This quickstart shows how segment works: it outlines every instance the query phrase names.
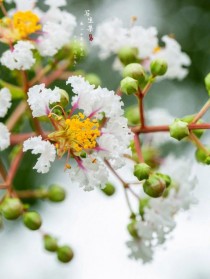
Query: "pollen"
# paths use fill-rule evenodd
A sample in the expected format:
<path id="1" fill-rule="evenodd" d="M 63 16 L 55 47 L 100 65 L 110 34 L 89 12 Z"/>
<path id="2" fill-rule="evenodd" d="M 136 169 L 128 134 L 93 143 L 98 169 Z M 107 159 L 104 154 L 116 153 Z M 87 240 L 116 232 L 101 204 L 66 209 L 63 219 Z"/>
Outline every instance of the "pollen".
<path id="1" fill-rule="evenodd" d="M 13 16 L 13 26 L 19 33 L 21 38 L 26 38 L 31 34 L 41 29 L 41 25 L 39 23 L 39 18 L 37 15 L 30 11 L 24 11 L 26 12 L 21 11 L 17 11 Z"/>
<path id="2" fill-rule="evenodd" d="M 97 143 L 95 139 L 100 136 L 99 125 L 96 119 L 91 120 L 90 118 L 85 118 L 84 114 L 80 113 L 79 114 L 74 116 L 70 119 L 65 120 L 66 127 L 66 131 L 68 136 L 68 140 L 71 146 L 71 149 L 77 152 L 81 152 L 85 149 L 91 149 L 95 148 Z"/>
<path id="3" fill-rule="evenodd" d="M 153 53 L 158 53 L 161 49 L 161 47 L 160 46 L 156 46 L 153 50 Z"/>

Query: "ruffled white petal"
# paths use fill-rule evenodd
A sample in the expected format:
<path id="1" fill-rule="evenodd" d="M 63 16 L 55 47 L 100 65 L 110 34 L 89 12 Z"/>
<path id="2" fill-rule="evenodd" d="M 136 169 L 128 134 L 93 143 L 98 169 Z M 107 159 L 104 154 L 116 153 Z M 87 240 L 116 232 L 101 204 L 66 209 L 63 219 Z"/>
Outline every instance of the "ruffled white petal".
<path id="1" fill-rule="evenodd" d="M 0 123 L 0 151 L 2 151 L 8 147 L 9 147 L 10 143 L 10 133 L 7 128 L 3 123 Z"/>
<path id="2" fill-rule="evenodd" d="M 3 65 L 10 69 L 11 70 L 17 69 L 20 70 L 27 70 L 31 68 L 35 62 L 35 60 L 33 56 L 32 49 L 34 49 L 34 45 L 29 42 L 25 41 L 18 41 L 18 43 L 14 45 L 14 49 L 12 51 L 10 50 L 5 51 L 2 56 L 0 60 L 2 65 Z"/>
<path id="3" fill-rule="evenodd" d="M 54 90 L 48 89 L 46 89 L 44 84 L 39 84 L 41 85 L 36 85 L 30 88 L 28 94 L 28 99 L 27 101 L 32 111 L 32 113 L 34 117 L 38 117 L 46 115 L 48 115 L 50 111 L 49 105 L 60 101 L 61 96 L 60 93 L 60 89 L 57 87 L 56 86 Z"/>
<path id="4" fill-rule="evenodd" d="M 10 89 L 4 88 L 0 90 L 0 117 L 4 117 L 6 114 L 8 110 L 11 106 L 11 94 L 9 90 Z"/>
<path id="5" fill-rule="evenodd" d="M 32 168 L 37 170 L 37 172 L 42 173 L 46 173 L 48 172 L 52 162 L 55 160 L 56 154 L 56 150 L 53 144 L 52 144 L 48 141 L 46 141 L 42 140 L 41 136 L 37 137 L 34 137 L 30 138 L 24 142 L 23 147 L 23 151 L 25 152 L 29 150 L 32 150 L 32 154 L 40 154 L 40 156 L 38 159 L 36 165 Z"/>

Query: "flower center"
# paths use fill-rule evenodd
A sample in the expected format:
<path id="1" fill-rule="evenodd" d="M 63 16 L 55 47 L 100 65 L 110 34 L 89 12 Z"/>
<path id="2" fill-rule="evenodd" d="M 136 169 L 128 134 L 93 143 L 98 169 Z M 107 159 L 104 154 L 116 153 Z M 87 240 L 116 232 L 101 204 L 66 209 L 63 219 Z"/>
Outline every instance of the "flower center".
<path id="1" fill-rule="evenodd" d="M 48 138 L 56 143 L 55 145 L 57 150 L 58 155 L 61 156 L 67 151 L 71 151 L 71 153 L 81 153 L 82 151 L 95 148 L 97 144 L 96 140 L 100 135 L 99 124 L 97 119 L 93 119 L 87 118 L 82 113 L 78 113 L 69 119 L 61 119 L 57 124 L 58 130 L 48 135 Z"/>
<path id="2" fill-rule="evenodd" d="M 21 38 L 25 38 L 29 35 L 41 29 L 41 25 L 39 23 L 39 18 L 37 15 L 30 11 L 24 11 L 26 12 L 21 11 L 17 11 L 13 16 L 13 26 L 19 33 L 21 37 Z"/>

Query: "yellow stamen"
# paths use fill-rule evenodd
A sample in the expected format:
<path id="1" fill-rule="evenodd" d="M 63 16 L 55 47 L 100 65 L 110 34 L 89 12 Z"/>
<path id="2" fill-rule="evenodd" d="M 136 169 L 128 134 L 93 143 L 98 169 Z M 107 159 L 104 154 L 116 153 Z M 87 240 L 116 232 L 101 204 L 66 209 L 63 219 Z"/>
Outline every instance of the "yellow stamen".
<path id="1" fill-rule="evenodd" d="M 160 46 L 156 46 L 153 50 L 153 53 L 158 53 L 161 49 L 161 47 Z"/>
<path id="2" fill-rule="evenodd" d="M 26 12 L 21 11 L 17 11 L 13 16 L 13 26 L 19 33 L 21 37 L 21 38 L 25 38 L 29 36 L 31 34 L 41 29 L 41 25 L 39 23 L 39 18 L 37 15 L 30 11 L 24 11 Z"/>

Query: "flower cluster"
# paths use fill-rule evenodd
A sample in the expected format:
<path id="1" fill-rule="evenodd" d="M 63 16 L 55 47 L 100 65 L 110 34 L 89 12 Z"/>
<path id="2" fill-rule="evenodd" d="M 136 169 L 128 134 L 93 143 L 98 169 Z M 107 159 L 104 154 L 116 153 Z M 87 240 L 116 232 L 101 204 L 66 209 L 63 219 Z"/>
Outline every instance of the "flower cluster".
<path id="1" fill-rule="evenodd" d="M 15 0 L 16 8 L 9 11 L 7 15 L 1 19 L 0 41 L 9 45 L 10 49 L 4 52 L 0 60 L 2 64 L 12 70 L 16 69 L 21 70 L 27 70 L 31 68 L 35 62 L 35 58 L 33 56 L 33 51 L 38 51 L 41 56 L 54 56 L 62 47 L 70 42 L 76 23 L 75 17 L 71 14 L 60 9 L 60 6 L 64 6 L 67 2 L 63 1 L 55 4 L 55 1 L 45 1 L 45 4 L 49 6 L 49 9 L 45 12 L 35 6 L 36 1 L 28 1 L 27 5 L 25 1 Z"/>
<path id="2" fill-rule="evenodd" d="M 152 260 L 155 247 L 164 243 L 168 238 L 169 233 L 174 229 L 176 224 L 174 219 L 177 213 L 181 210 L 188 210 L 190 206 L 196 203 L 196 200 L 192 193 L 197 181 L 190 164 L 183 159 L 177 159 L 171 156 L 165 159 L 164 163 L 161 166 L 159 170 L 167 173 L 172 177 L 173 181 L 169 189 L 164 196 L 158 199 L 149 199 L 145 197 L 140 200 L 140 215 L 138 220 L 136 220 L 132 223 L 133 227 L 132 229 L 136 232 L 132 240 L 128 241 L 127 244 L 131 251 L 129 257 L 137 259 L 141 259 L 144 263 Z"/>
<path id="3" fill-rule="evenodd" d="M 170 79 L 183 79 L 189 71 L 185 68 L 191 64 L 189 56 L 181 51 L 181 48 L 177 41 L 173 37 L 165 35 L 161 40 L 165 43 L 165 47 L 160 47 L 157 36 L 159 31 L 154 27 L 145 28 L 143 27 L 134 25 L 128 28 L 123 27 L 123 23 L 120 19 L 116 18 L 115 19 L 109 20 L 103 23 L 97 27 L 95 38 L 95 45 L 99 46 L 100 50 L 99 58 L 104 59 L 113 54 L 119 54 L 113 65 L 114 69 L 122 71 L 123 67 L 123 64 L 139 61 L 147 71 L 150 62 L 158 58 L 166 60 L 168 67 L 168 72 L 161 78 Z M 126 53 L 127 55 L 130 47 L 133 51 L 129 55 L 128 61 L 122 58 Z"/>
<path id="4" fill-rule="evenodd" d="M 91 190 L 96 186 L 103 187 L 108 179 L 108 172 L 104 161 L 109 160 L 112 165 L 115 169 L 122 167 L 125 162 L 124 154 L 130 155 L 130 152 L 128 147 L 131 139 L 131 133 L 127 125 L 127 120 L 123 117 L 122 102 L 120 97 L 114 94 L 114 92 L 101 87 L 95 88 L 87 82 L 81 77 L 73 76 L 68 79 L 67 84 L 71 84 L 74 94 L 72 101 L 72 108 L 68 114 L 58 105 L 61 95 L 58 87 L 52 90 L 45 88 L 44 84 L 37 85 L 29 89 L 28 96 L 28 101 L 34 117 L 38 117 L 47 115 L 55 128 L 55 131 L 48 134 L 47 140 L 41 140 L 41 136 L 30 138 L 24 142 L 24 151 L 31 149 L 33 154 L 42 154 L 34 168 L 43 173 L 49 171 L 50 163 L 55 160 L 55 151 L 60 158 L 67 153 L 66 169 L 70 169 L 69 173 L 72 180 L 77 182 L 86 190 Z M 56 107 L 61 109 L 62 114 L 57 115 L 54 111 Z M 69 164 L 69 158 L 74 159 L 77 164 Z M 54 104 L 51 109 L 49 104 Z"/>

